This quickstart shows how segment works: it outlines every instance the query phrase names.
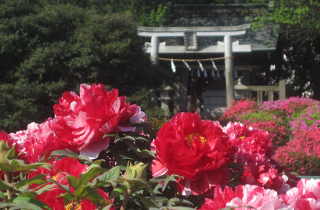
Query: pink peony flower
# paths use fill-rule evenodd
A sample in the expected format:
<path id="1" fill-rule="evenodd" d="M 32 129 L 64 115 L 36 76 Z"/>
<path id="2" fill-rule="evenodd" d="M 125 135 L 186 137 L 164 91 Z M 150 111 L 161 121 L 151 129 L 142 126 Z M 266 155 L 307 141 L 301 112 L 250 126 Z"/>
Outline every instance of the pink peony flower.
<path id="1" fill-rule="evenodd" d="M 129 125 L 132 124 L 138 124 L 142 123 L 147 122 L 147 117 L 145 113 L 140 110 L 142 109 L 138 106 L 134 104 L 132 105 L 130 105 L 127 110 L 126 115 L 122 117 L 120 121 L 117 125 L 115 129 L 115 131 L 128 132 L 135 132 L 136 130 L 136 128 Z M 130 121 L 130 124 L 128 124 L 128 121 Z"/>
<path id="2" fill-rule="evenodd" d="M 214 187 L 220 185 L 224 186 L 229 182 L 231 177 L 228 169 L 226 165 L 229 161 L 233 159 L 234 150 L 231 146 L 228 136 L 222 131 L 221 126 L 211 121 L 201 120 L 197 113 L 180 113 L 172 118 L 170 122 L 165 123 L 159 131 L 156 138 L 152 143 L 152 148 L 158 153 L 152 164 L 151 169 L 154 177 L 160 176 L 164 174 L 173 175 L 179 175 L 185 178 L 178 180 L 177 187 L 180 194 L 187 195 L 197 195 L 199 194 L 212 195 Z"/>
<path id="3" fill-rule="evenodd" d="M 316 180 L 312 179 L 310 180 L 304 179 L 302 179 L 298 182 L 297 187 L 291 189 L 287 191 L 285 195 L 280 195 L 281 197 L 288 206 L 296 210 L 309 210 L 320 209 L 320 180 Z"/>
<path id="4" fill-rule="evenodd" d="M 228 185 L 223 191 L 220 187 L 216 187 L 213 199 L 214 200 L 206 198 L 205 200 L 205 204 L 202 205 L 201 210 L 210 210 L 221 209 L 227 207 L 232 207 L 238 210 L 248 210 L 250 207 L 259 210 L 265 210 L 288 209 L 284 202 L 279 198 L 276 191 L 272 190 L 265 189 L 259 186 L 251 185 L 239 185 L 234 191 Z"/>
<path id="5" fill-rule="evenodd" d="M 254 154 L 259 154 L 267 157 L 268 158 L 272 157 L 273 153 L 273 150 L 272 143 L 269 138 L 269 136 L 267 132 L 256 128 L 248 127 L 247 126 L 240 123 L 235 123 L 229 122 L 228 125 L 223 128 L 223 131 L 228 134 L 233 146 L 234 146 L 238 147 L 238 151 L 240 151 L 240 149 L 243 154 L 247 153 Z"/>
<path id="6" fill-rule="evenodd" d="M 114 89 L 108 92 L 102 84 L 94 84 L 90 86 L 86 84 L 82 84 L 80 87 L 80 96 L 72 92 L 65 92 L 59 100 L 59 104 L 54 105 L 55 115 L 56 115 L 53 121 L 52 129 L 56 136 L 58 141 L 70 146 L 76 146 L 77 150 L 79 150 L 81 155 L 85 155 L 91 158 L 96 158 L 100 152 L 107 148 L 109 144 L 109 137 L 105 135 L 115 131 L 135 131 L 135 127 L 131 127 L 131 125 L 126 123 L 127 119 L 133 123 L 145 121 L 146 117 L 139 107 L 125 102 L 126 98 L 124 97 L 118 97 L 118 90 Z"/>
<path id="7" fill-rule="evenodd" d="M 246 165 L 240 178 L 241 184 L 248 184 L 261 186 L 267 189 L 272 189 L 277 190 L 282 193 L 284 193 L 291 187 L 286 183 L 289 179 L 282 174 L 283 169 L 278 166 L 277 162 L 271 159 L 273 152 L 273 148 L 267 132 L 262 130 L 253 128 L 239 123 L 230 123 L 222 129 L 228 134 L 233 146 L 237 148 L 235 163 Z"/>
<path id="8" fill-rule="evenodd" d="M 37 162 L 42 159 L 44 155 L 49 155 L 52 151 L 65 149 L 65 145 L 61 144 L 55 141 L 54 134 L 51 132 L 52 120 L 50 117 L 46 121 L 40 124 L 35 123 L 31 123 L 27 126 L 27 130 L 19 131 L 15 133 L 11 133 L 9 142 L 16 145 L 16 151 L 22 155 L 20 157 L 28 163 L 32 163 Z M 74 148 L 68 147 L 72 150 Z"/>

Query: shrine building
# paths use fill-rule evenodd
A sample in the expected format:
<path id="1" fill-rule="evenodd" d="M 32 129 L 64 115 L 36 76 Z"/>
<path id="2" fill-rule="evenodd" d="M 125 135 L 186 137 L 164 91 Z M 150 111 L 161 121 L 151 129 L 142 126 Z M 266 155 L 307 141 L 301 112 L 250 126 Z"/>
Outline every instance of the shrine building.
<path id="1" fill-rule="evenodd" d="M 174 12 L 174 18 L 167 24 L 161 27 L 138 27 L 138 35 L 150 40 L 146 42 L 145 49 L 153 63 L 161 65 L 161 62 L 169 62 L 172 69 L 172 72 L 180 76 L 180 82 L 174 85 L 173 89 L 174 93 L 174 114 L 181 111 L 196 111 L 205 118 L 216 118 L 222 115 L 233 99 L 240 99 L 246 95 L 234 89 L 236 84 L 251 85 L 260 85 L 253 76 L 263 68 L 268 68 L 272 64 L 271 59 L 276 49 L 278 37 L 278 33 L 274 26 L 260 28 L 255 30 L 252 29 L 252 17 L 244 13 L 245 7 L 241 4 L 235 4 L 233 5 L 181 5 L 171 6 L 171 12 Z M 257 10 L 261 8 L 270 9 L 268 4 L 256 5 Z"/>

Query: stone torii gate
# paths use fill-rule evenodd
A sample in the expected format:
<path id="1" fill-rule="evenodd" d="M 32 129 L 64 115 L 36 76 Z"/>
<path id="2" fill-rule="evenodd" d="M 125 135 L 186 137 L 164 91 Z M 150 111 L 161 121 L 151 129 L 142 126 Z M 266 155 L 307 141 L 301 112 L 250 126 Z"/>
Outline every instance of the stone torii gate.
<path id="1" fill-rule="evenodd" d="M 251 24 L 242 24 L 244 25 L 230 26 L 221 26 L 199 27 L 138 27 L 138 36 L 147 37 L 151 37 L 151 47 L 147 50 L 153 63 L 158 64 L 159 53 L 172 54 L 205 54 L 224 53 L 225 61 L 226 83 L 226 101 L 228 106 L 230 106 L 231 102 L 235 95 L 234 90 L 234 80 L 233 57 L 233 52 L 251 52 L 251 45 L 239 45 L 239 42 L 232 43 L 232 37 L 235 36 L 244 35 L 249 28 L 250 30 Z M 219 42 L 217 45 L 208 46 L 204 48 L 200 49 L 197 43 L 197 37 L 215 37 L 224 37 L 224 43 Z M 167 46 L 159 45 L 159 38 L 164 38 L 167 37 L 184 37 L 185 46 Z"/>

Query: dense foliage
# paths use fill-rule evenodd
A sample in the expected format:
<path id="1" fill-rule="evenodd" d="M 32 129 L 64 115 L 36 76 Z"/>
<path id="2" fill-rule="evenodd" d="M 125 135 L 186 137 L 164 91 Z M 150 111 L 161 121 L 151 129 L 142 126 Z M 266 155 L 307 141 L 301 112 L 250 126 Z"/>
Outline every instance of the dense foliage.
<path id="1" fill-rule="evenodd" d="M 9 0 L 0 2 L 0 41 L 1 45 L 0 60 L 1 71 L 0 80 L 0 96 L 1 100 L 0 129 L 8 131 L 12 131 L 23 128 L 32 120 L 38 122 L 45 120 L 45 116 L 52 116 L 52 105 L 56 102 L 63 91 L 76 89 L 79 83 L 84 82 L 89 83 L 102 82 L 108 84 L 109 88 L 115 87 L 119 89 L 120 93 L 129 96 L 145 86 L 151 89 L 159 87 L 170 74 L 161 68 L 152 66 L 147 55 L 142 51 L 143 41 L 138 37 L 136 32 L 137 24 L 133 16 L 128 13 L 116 13 L 110 12 L 110 6 L 102 1 L 48 1 L 44 0 L 28 1 Z"/>
<path id="2" fill-rule="evenodd" d="M 249 102 L 245 100 L 238 101 L 234 101 L 232 106 L 226 111 L 222 117 L 222 120 L 227 121 L 234 121 L 241 122 L 246 125 L 259 128 L 268 132 L 273 143 L 277 148 L 274 158 L 281 163 L 299 174 L 314 175 L 320 175 L 319 164 L 320 166 L 320 155 L 319 151 L 320 145 L 319 137 L 320 127 L 320 117 L 319 113 L 320 109 L 320 102 L 312 99 L 295 97 L 279 101 L 270 102 L 266 101 L 262 104 L 258 104 L 254 101 Z"/>
<path id="3" fill-rule="evenodd" d="M 318 20 L 320 16 L 319 12 L 320 4 L 318 1 L 309 1 L 299 0 L 295 1 L 279 0 L 275 1 L 253 0 L 247 0 L 246 3 L 254 3 L 247 6 L 249 7 L 248 14 L 253 14 L 253 28 L 257 28 L 263 26 L 276 26 L 275 30 L 279 31 L 279 37 L 277 49 L 271 64 L 274 65 L 274 72 L 268 69 L 262 73 L 266 75 L 265 79 L 268 84 L 275 84 L 281 79 L 285 79 L 287 84 L 290 89 L 290 96 L 302 95 L 302 93 L 307 93 L 310 95 L 315 95 L 312 97 L 320 101 L 320 87 L 318 83 L 320 63 L 319 59 L 320 51 L 320 26 Z M 252 11 L 253 7 L 250 7 L 257 3 L 264 3 L 266 6 L 258 10 L 254 8 L 255 12 Z"/>

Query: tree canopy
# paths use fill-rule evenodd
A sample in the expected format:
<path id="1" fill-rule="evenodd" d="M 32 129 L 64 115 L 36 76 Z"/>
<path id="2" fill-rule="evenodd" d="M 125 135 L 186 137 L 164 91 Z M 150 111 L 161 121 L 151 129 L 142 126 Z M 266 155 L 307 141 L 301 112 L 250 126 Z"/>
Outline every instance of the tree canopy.
<path id="1" fill-rule="evenodd" d="M 260 10 L 259 13 L 260 15 L 256 18 L 256 22 L 254 23 L 254 27 L 258 27 L 262 25 L 271 24 L 280 24 L 281 27 L 279 32 L 284 34 L 290 38 L 292 42 L 299 42 L 312 41 L 318 38 L 320 34 L 320 22 L 318 21 L 320 17 L 320 2 L 312 0 L 308 1 L 302 0 L 291 1 L 285 0 L 273 0 L 269 1 L 253 0 L 248 0 L 248 3 L 263 3 L 269 2 L 268 10 Z"/>
<path id="2" fill-rule="evenodd" d="M 310 1 L 300 0 L 293 1 L 281 0 L 274 1 L 254 0 L 247 0 L 247 3 L 265 3 L 269 7 L 257 11 L 257 13 L 253 14 L 254 17 L 253 28 L 256 28 L 267 25 L 272 25 L 276 24 L 280 26 L 279 33 L 280 33 L 276 58 L 274 61 L 276 65 L 276 70 L 270 73 L 268 79 L 270 84 L 281 79 L 286 79 L 287 83 L 291 90 L 291 94 L 298 95 L 306 91 L 314 94 L 314 99 L 320 99 L 320 86 L 318 81 L 320 64 L 319 65 L 320 45 L 320 25 L 319 21 L 320 15 L 320 2 L 311 0 Z M 252 4 L 247 4 L 250 12 Z"/>
<path id="3" fill-rule="evenodd" d="M 121 94 L 130 96 L 140 88 L 146 87 L 155 88 L 161 85 L 166 74 L 165 70 L 152 66 L 148 57 L 142 50 L 143 40 L 137 36 L 137 21 L 130 13 L 115 13 L 110 10 L 110 6 L 102 1 L 73 1 L 65 0 L 58 1 L 36 0 L 6 0 L 0 2 L 0 42 L 1 46 L 0 59 L 1 70 L 0 75 L 0 96 L 1 100 L 0 129 L 8 132 L 26 128 L 26 124 L 35 121 L 40 123 L 44 121 L 43 116 L 52 116 L 52 105 L 56 103 L 64 91 L 71 90 L 78 92 L 80 83 L 105 83 L 109 88 L 118 88 Z"/>

